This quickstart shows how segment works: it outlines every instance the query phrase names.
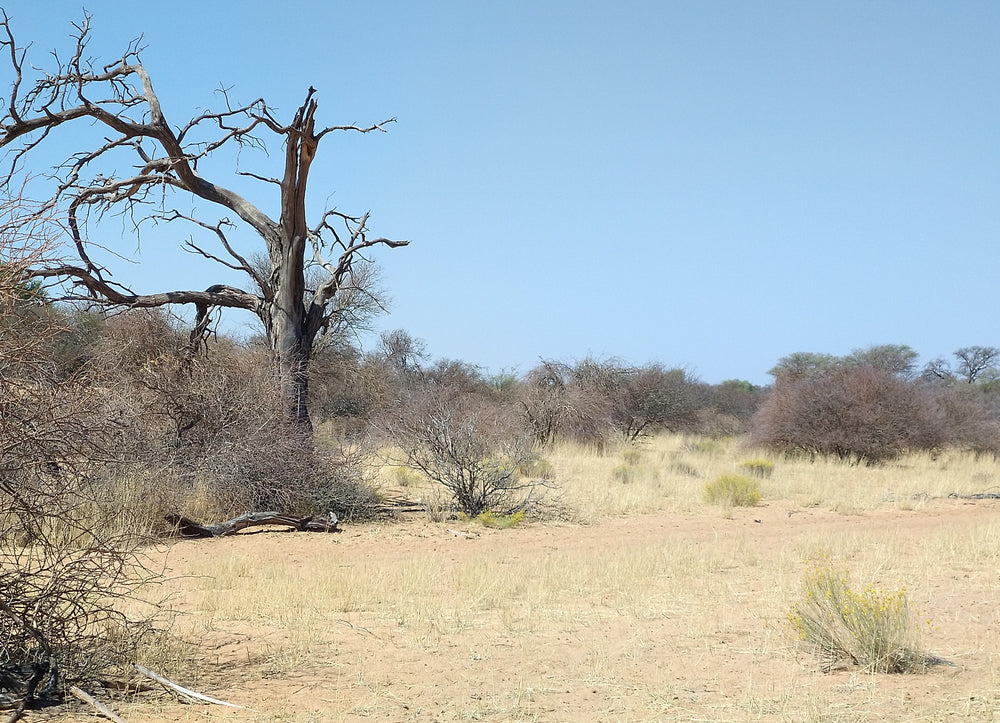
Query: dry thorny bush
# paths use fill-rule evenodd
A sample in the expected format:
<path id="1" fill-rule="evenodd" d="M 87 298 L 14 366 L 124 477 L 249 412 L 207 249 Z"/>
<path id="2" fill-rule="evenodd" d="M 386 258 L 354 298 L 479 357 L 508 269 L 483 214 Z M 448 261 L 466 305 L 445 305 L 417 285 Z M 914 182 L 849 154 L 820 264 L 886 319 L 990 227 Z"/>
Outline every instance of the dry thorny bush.
<path id="1" fill-rule="evenodd" d="M 239 348 L 224 339 L 210 345 L 204 353 L 190 355 L 185 338 L 160 310 L 128 313 L 109 322 L 88 373 L 107 389 L 109 412 L 121 421 L 123 432 L 116 441 L 117 453 L 130 461 L 129 483 L 146 487 L 137 497 L 146 500 L 148 517 L 159 519 L 168 511 L 195 515 L 230 516 L 249 511 L 275 510 L 280 512 L 309 514 L 333 512 L 341 517 L 362 516 L 378 503 L 366 467 L 366 450 L 361 443 L 334 442 L 316 446 L 311 438 L 286 423 L 276 375 L 264 350 Z"/>
<path id="2" fill-rule="evenodd" d="M 0 462 L 0 700 L 30 708 L 37 697 L 56 697 L 70 683 L 94 679 L 129 660 L 141 636 L 150 630 L 150 619 L 131 619 L 123 610 L 133 591 L 149 577 L 137 555 L 139 540 L 116 501 L 105 496 L 106 489 L 95 479 L 93 460 L 105 458 L 116 425 L 102 415 L 100 391 L 81 378 L 60 379 L 41 350 L 57 331 L 53 316 L 24 280 L 23 270 L 39 257 L 31 248 L 30 228 L 19 231 L 7 225 L 0 229 Z"/>
<path id="3" fill-rule="evenodd" d="M 443 486 L 459 511 L 473 517 L 485 512 L 508 515 L 521 511 L 535 513 L 542 508 L 544 494 L 551 486 L 549 480 L 522 475 L 534 455 L 532 439 L 512 407 L 474 393 L 457 393 L 430 385 L 413 395 L 394 418 L 386 420 L 383 425 L 388 435 L 403 451 L 407 465 Z"/>

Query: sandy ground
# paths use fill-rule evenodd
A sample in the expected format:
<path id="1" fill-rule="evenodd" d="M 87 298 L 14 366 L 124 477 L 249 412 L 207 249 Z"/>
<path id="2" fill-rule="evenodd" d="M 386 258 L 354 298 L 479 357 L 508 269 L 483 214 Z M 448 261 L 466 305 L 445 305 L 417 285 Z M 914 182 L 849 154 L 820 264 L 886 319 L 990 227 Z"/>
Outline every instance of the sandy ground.
<path id="1" fill-rule="evenodd" d="M 376 600 L 366 609 L 346 611 L 333 599 L 312 631 L 310 651 L 293 660 L 267 654 L 281 649 L 285 633 L 281 624 L 228 622 L 203 632 L 198 653 L 196 689 L 247 707 L 243 710 L 180 704 L 162 695 L 114 706 L 129 721 L 442 721 L 465 720 L 514 721 L 800 720 L 833 721 L 1000 719 L 997 635 L 1000 622 L 1000 554 L 996 537 L 984 536 L 965 553 L 969 531 L 988 530 L 1000 513 L 997 501 L 934 500 L 918 511 L 887 509 L 853 515 L 774 504 L 724 515 L 663 513 L 606 520 L 594 525 L 532 524 L 508 530 L 485 529 L 465 523 L 431 524 L 416 518 L 391 524 L 350 526 L 337 536 L 274 532 L 172 544 L 167 560 L 175 573 L 234 558 L 250 561 L 276 555 L 287 565 L 307 568 L 320 558 L 349 575 L 366 575 L 382 569 L 431 566 L 443 572 L 468 566 L 538 570 L 545 560 L 628 560 L 654 548 L 687 556 L 691 563 L 652 573 L 633 597 L 626 588 L 576 586 L 564 601 L 534 612 L 515 605 L 488 606 L 452 625 L 413 623 L 383 613 Z M 923 637 L 927 650 L 952 662 L 920 675 L 871 675 L 849 669 L 823 674 L 817 659 L 799 647 L 786 618 L 812 552 L 826 549 L 850 564 L 905 581 L 914 603 L 932 624 Z M 90 718 L 81 708 L 67 721 Z"/>

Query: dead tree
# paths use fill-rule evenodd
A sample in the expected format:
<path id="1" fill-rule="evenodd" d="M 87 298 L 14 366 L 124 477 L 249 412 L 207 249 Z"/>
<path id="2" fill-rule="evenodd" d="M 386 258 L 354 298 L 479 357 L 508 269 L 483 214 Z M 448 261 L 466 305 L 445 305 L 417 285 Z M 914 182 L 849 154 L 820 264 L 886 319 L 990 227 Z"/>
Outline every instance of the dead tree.
<path id="1" fill-rule="evenodd" d="M 66 125 L 80 132 L 77 150 L 48 174 L 55 189 L 37 212 L 47 216 L 61 215 L 74 257 L 31 270 L 34 276 L 62 285 L 66 299 L 83 299 L 121 308 L 192 304 L 196 310 L 192 344 L 208 332 L 214 308 L 247 309 L 262 320 L 292 421 L 309 429 L 307 402 L 308 368 L 312 347 L 323 331 L 337 322 L 339 296 L 354 289 L 354 265 L 372 246 L 400 247 L 408 243 L 369 235 L 367 213 L 355 217 L 334 209 L 325 210 L 310 226 L 306 211 L 306 189 L 321 139 L 336 131 L 384 132 L 394 118 L 368 126 L 316 126 L 316 90 L 310 87 L 290 122 L 282 123 L 261 97 L 244 105 L 232 103 L 226 91 L 221 91 L 224 109 L 202 113 L 178 125 L 169 121 L 141 59 L 141 38 L 132 42 L 119 60 L 97 68 L 88 52 L 90 16 L 73 25 L 75 45 L 66 61 L 54 52 L 51 70 L 37 70 L 27 59 L 27 46 L 16 42 L 7 14 L 0 11 L 0 44 L 9 60 L 13 76 L 0 126 L 0 146 L 6 154 L 0 178 L 11 188 L 18 177 L 40 173 L 30 165 L 37 149 Z M 150 294 L 136 293 L 116 280 L 100 260 L 97 222 L 109 215 L 120 215 L 137 236 L 146 223 L 184 222 L 212 242 L 184 241 L 186 250 L 248 276 L 247 290 L 219 283 L 204 290 L 174 290 Z M 235 175 L 275 187 L 281 215 L 275 220 L 232 188 L 202 175 L 199 169 L 209 157 L 223 150 L 265 150 L 264 136 L 274 134 L 284 146 L 281 178 L 239 171 Z M 270 266 L 263 270 L 232 243 L 233 232 L 247 226 L 264 241 Z M 202 208 L 219 213 L 209 221 L 172 207 L 178 197 L 203 201 Z M 307 288 L 306 271 L 319 268 L 324 278 L 313 288 Z M 94 143 L 85 143 L 88 125 L 101 129 Z"/>

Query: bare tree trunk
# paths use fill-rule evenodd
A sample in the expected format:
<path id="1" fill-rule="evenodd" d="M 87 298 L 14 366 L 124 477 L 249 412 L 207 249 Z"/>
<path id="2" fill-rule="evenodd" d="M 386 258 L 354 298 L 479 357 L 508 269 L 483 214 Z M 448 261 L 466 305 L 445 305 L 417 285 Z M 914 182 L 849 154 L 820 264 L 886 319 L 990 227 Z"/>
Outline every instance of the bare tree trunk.
<path id="1" fill-rule="evenodd" d="M 275 308 L 276 313 L 272 323 L 270 344 L 278 372 L 288 420 L 297 426 L 305 435 L 311 435 L 312 427 L 308 409 L 308 389 L 311 340 L 304 339 L 301 328 L 279 310 Z"/>

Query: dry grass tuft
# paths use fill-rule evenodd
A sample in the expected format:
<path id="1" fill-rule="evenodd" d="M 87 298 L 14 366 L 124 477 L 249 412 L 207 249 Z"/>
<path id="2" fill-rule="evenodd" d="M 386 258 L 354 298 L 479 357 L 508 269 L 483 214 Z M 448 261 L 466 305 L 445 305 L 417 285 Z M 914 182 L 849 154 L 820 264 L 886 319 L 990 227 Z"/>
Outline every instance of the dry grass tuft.
<path id="1" fill-rule="evenodd" d="M 746 476 L 732 473 L 724 473 L 705 486 L 705 498 L 710 503 L 727 507 L 754 507 L 760 502 L 762 495 L 760 488 L 756 481 Z"/>

